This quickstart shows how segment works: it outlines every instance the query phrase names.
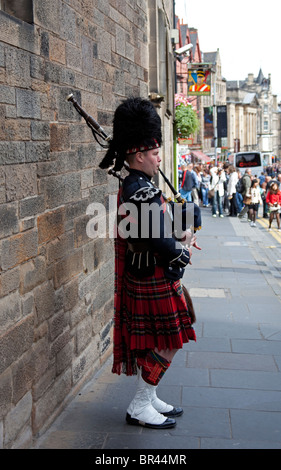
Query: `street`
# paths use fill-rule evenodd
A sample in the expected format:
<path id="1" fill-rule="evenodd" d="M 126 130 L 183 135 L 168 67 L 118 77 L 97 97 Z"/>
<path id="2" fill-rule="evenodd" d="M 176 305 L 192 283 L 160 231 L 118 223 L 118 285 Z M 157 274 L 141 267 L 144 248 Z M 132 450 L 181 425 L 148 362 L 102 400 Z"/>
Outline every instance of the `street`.
<path id="1" fill-rule="evenodd" d="M 49 429 L 35 444 L 33 448 L 46 449 L 178 449 L 184 450 L 195 449 L 281 449 L 281 236 L 274 225 L 272 232 L 267 232 L 268 220 L 257 218 L 257 227 L 250 227 L 249 222 L 234 217 L 212 218 L 210 208 L 202 208 L 203 228 L 198 234 L 198 243 L 202 251 L 193 250 L 192 265 L 186 269 L 184 281 L 193 299 L 197 318 L 195 326 L 198 342 L 186 344 L 183 350 L 179 351 L 160 384 L 158 394 L 162 400 L 184 407 L 184 415 L 177 419 L 177 426 L 170 430 L 152 430 L 140 427 L 127 425 L 125 421 L 126 409 L 135 391 L 136 381 L 134 377 L 118 376 L 111 374 L 111 358 L 96 376 L 92 378 Z"/>

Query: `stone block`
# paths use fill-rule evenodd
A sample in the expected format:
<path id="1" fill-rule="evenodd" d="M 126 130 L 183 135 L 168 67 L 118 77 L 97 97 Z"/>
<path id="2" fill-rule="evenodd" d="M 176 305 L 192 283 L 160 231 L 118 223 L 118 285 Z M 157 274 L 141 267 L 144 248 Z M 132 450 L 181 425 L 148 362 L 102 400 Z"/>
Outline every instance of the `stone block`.
<path id="1" fill-rule="evenodd" d="M 71 68 L 73 70 L 81 71 L 82 69 L 82 63 L 81 50 L 71 44 L 67 43 L 66 46 L 66 60 L 67 66 Z"/>
<path id="2" fill-rule="evenodd" d="M 33 294 L 29 294 L 21 296 L 22 308 L 22 316 L 24 317 L 34 313 L 34 298 Z"/>
<path id="3" fill-rule="evenodd" d="M 81 103 L 81 92 L 73 89 L 69 87 L 61 87 L 58 92 L 58 98 L 57 96 L 58 104 L 58 120 L 61 121 L 78 121 L 81 119 L 79 115 L 72 104 L 70 102 L 66 101 L 66 97 L 71 93 L 73 93 L 75 99 L 79 103 Z"/>
<path id="4" fill-rule="evenodd" d="M 20 266 L 20 279 L 21 277 L 20 286 L 20 293 L 23 294 L 29 292 L 37 286 L 45 281 L 47 277 L 47 272 L 45 258 L 42 256 L 38 256 L 37 258 Z"/>
<path id="5" fill-rule="evenodd" d="M 69 149 L 70 148 L 69 127 L 66 125 L 61 124 L 57 123 L 51 123 L 50 126 L 50 148 L 51 152 L 56 151 L 64 151 Z"/>
<path id="6" fill-rule="evenodd" d="M 34 320 L 33 316 L 29 316 L 19 322 L 12 328 L 7 332 L 0 338 L 0 374 L 6 370 L 13 362 L 17 360 L 28 350 L 32 347 L 33 341 L 33 330 Z"/>
<path id="7" fill-rule="evenodd" d="M 87 170 L 86 170 L 81 173 L 81 189 L 85 189 L 90 187 L 93 186 L 93 170 L 91 169 Z"/>
<path id="8" fill-rule="evenodd" d="M 9 85 L 17 87 L 19 85 L 23 88 L 29 88 L 31 83 L 30 70 L 30 55 L 28 52 L 21 49 L 9 47 L 6 51 L 6 62 L 7 80 Z M 19 91 L 19 89 L 16 90 Z"/>
<path id="9" fill-rule="evenodd" d="M 76 336 L 76 349 L 77 354 L 79 354 L 84 350 L 91 340 L 92 334 L 92 325 L 91 327 L 92 320 L 90 316 L 87 316 L 82 322 L 81 321 L 77 327 Z"/>
<path id="10" fill-rule="evenodd" d="M 4 126 L 2 127 L 1 134 L 2 140 L 13 141 L 29 141 L 31 137 L 30 130 L 30 124 L 29 120 L 23 119 L 10 119 L 6 118 Z"/>
<path id="11" fill-rule="evenodd" d="M 52 31 L 55 33 L 59 33 L 60 25 L 60 11 L 61 2 L 58 0 L 49 0 L 48 2 L 44 2 L 36 3 L 35 1 L 34 12 L 34 20 L 35 24 L 41 25 L 44 29 Z"/>
<path id="12" fill-rule="evenodd" d="M 58 176 L 51 176 L 47 178 L 44 178 L 40 184 L 40 190 L 45 196 L 46 206 L 51 209 L 64 204 L 75 201 L 80 199 L 80 175 L 78 174 L 71 173 Z"/>
<path id="13" fill-rule="evenodd" d="M 35 218 L 36 217 L 29 217 L 31 218 L 26 218 L 21 220 L 19 225 L 20 227 L 20 232 L 23 232 L 29 230 L 33 228 L 35 228 L 36 223 Z"/>
<path id="14" fill-rule="evenodd" d="M 36 325 L 39 325 L 51 317 L 54 313 L 55 296 L 55 292 L 53 286 L 51 282 L 48 281 L 43 284 L 39 286 L 34 290 L 34 294 L 35 306 L 37 314 L 36 319 Z"/>
<path id="15" fill-rule="evenodd" d="M 99 352 L 100 346 L 99 339 L 99 335 L 96 335 L 92 340 L 85 350 L 81 353 L 79 357 L 75 358 L 73 362 L 72 373 L 72 378 L 74 385 L 78 382 L 83 378 L 89 369 L 93 369 L 93 368 L 99 357 Z"/>
<path id="16" fill-rule="evenodd" d="M 32 399 L 32 394 L 30 390 L 17 404 L 7 415 L 5 419 L 5 438 L 4 442 L 6 446 L 14 440 L 15 440 L 20 431 L 28 422 L 31 423 Z"/>
<path id="17" fill-rule="evenodd" d="M 24 218 L 34 216 L 43 212 L 44 212 L 45 206 L 44 201 L 44 197 L 41 195 L 34 195 L 36 196 L 32 196 L 22 199 L 19 203 L 19 212 L 20 218 Z"/>
<path id="18" fill-rule="evenodd" d="M 41 35 L 40 52 L 43 57 L 48 58 L 49 58 L 49 33 L 45 31 L 43 31 Z M 43 79 L 45 76 L 45 66 L 44 69 L 44 74 Z"/>
<path id="19" fill-rule="evenodd" d="M 60 374 L 68 368 L 71 364 L 73 355 L 74 355 L 74 339 L 73 339 L 68 343 L 67 343 L 65 347 L 60 351 L 58 353 L 56 357 L 56 368 L 58 376 Z"/>
<path id="20" fill-rule="evenodd" d="M 50 136 L 50 127 L 48 122 L 36 121 L 32 121 L 31 124 L 31 134 L 32 140 L 37 141 L 45 141 L 49 140 Z"/>
<path id="21" fill-rule="evenodd" d="M 6 180 L 6 187 L 7 201 L 13 201 L 23 199 L 27 197 L 36 195 L 37 191 L 37 180 L 36 165 L 30 164 L 26 164 L 24 165 L 13 165 L 7 166 L 5 170 Z"/>
<path id="22" fill-rule="evenodd" d="M 118 55 L 125 56 L 126 54 L 126 32 L 123 28 L 118 25 L 116 25 L 116 51 Z"/>
<path id="23" fill-rule="evenodd" d="M 64 311 L 60 311 L 49 319 L 49 328 L 50 340 L 52 341 L 61 334 L 62 334 L 64 329 L 66 325 L 66 315 Z"/>
<path id="24" fill-rule="evenodd" d="M 26 154 L 25 161 L 28 162 L 40 162 L 49 161 L 51 158 L 50 151 L 50 147 L 49 143 L 45 142 L 34 142 L 30 141 L 32 142 L 26 142 Z"/>
<path id="25" fill-rule="evenodd" d="M 7 165 L 20 163 L 24 163 L 25 161 L 25 143 L 23 142 L 0 142 L 0 165 Z"/>
<path id="26" fill-rule="evenodd" d="M 16 91 L 17 116 L 19 117 L 37 119 L 41 119 L 41 109 L 40 98 L 39 94 L 30 90 L 17 88 Z"/>
<path id="27" fill-rule="evenodd" d="M 5 67 L 5 59 L 4 48 L 4 44 L 2 44 L 4 43 L 0 44 L 0 67 Z"/>
<path id="28" fill-rule="evenodd" d="M 82 70 L 85 75 L 92 76 L 94 75 L 93 56 L 93 42 L 90 38 L 83 36 L 82 39 Z"/>
<path id="29" fill-rule="evenodd" d="M 2 103 L 11 104 L 15 104 L 15 88 L 11 86 L 1 85 L 0 86 L 0 102 Z"/>
<path id="30" fill-rule="evenodd" d="M 99 284 L 99 270 L 96 270 L 89 275 L 80 280 L 78 292 L 79 296 L 79 299 L 85 299 L 86 295 L 89 294 L 94 295 Z"/>
<path id="31" fill-rule="evenodd" d="M 8 239 L 3 240 L 2 245 L 3 252 L 2 253 L 2 269 L 7 270 L 36 256 L 37 254 L 38 243 L 37 238 L 38 238 L 36 229 L 30 231 L 24 232 L 17 235 L 13 236 Z"/>
<path id="32" fill-rule="evenodd" d="M 31 55 L 30 60 L 30 73 L 31 77 L 39 80 L 43 80 L 44 78 L 44 71 L 45 67 L 43 58 L 33 55 Z M 41 40 L 42 42 L 42 37 Z"/>
<path id="33" fill-rule="evenodd" d="M 89 242 L 89 238 L 87 234 L 86 228 L 90 218 L 88 215 L 84 215 L 78 219 L 75 219 L 74 224 L 74 229 L 75 247 L 79 247 Z"/>
<path id="34" fill-rule="evenodd" d="M 53 384 L 43 396 L 34 404 L 33 411 L 33 419 L 34 433 L 38 432 L 54 412 L 67 396 L 71 389 L 71 372 L 68 368 Z"/>
<path id="35" fill-rule="evenodd" d="M 55 274 L 54 281 L 56 290 L 58 288 L 83 271 L 83 253 L 81 249 L 77 251 L 72 253 L 68 256 L 64 258 L 59 262 L 55 266 Z"/>
<path id="36" fill-rule="evenodd" d="M 84 303 L 76 305 L 69 313 L 70 328 L 72 329 L 76 326 L 81 322 L 82 322 L 85 317 L 87 313 L 87 311 L 86 307 Z"/>
<path id="37" fill-rule="evenodd" d="M 80 169 L 97 167 L 100 162 L 100 160 L 97 155 L 96 148 L 96 144 L 92 144 L 88 143 L 90 144 L 85 144 L 77 147 L 76 157 L 78 160 L 78 165 Z"/>
<path id="38" fill-rule="evenodd" d="M 49 242 L 46 247 L 47 260 L 47 264 L 53 263 L 63 258 L 68 254 L 73 251 L 74 247 L 74 236 L 73 232 L 68 232 Z"/>
<path id="39" fill-rule="evenodd" d="M 64 330 L 59 336 L 57 336 L 51 344 L 50 347 L 50 358 L 51 360 L 56 357 L 59 352 L 71 341 L 72 337 L 69 329 Z"/>
<path id="40" fill-rule="evenodd" d="M 4 434 L 3 421 L 0 421 L 0 449 L 3 449 L 4 447 Z"/>
<path id="41" fill-rule="evenodd" d="M 63 234 L 65 230 L 65 208 L 61 208 L 56 210 L 50 211 L 38 216 L 37 222 L 38 230 L 38 243 L 40 244 L 45 243 Z"/>
<path id="42" fill-rule="evenodd" d="M 0 298 L 5 296 L 19 288 L 20 277 L 19 273 L 19 269 L 17 266 L 17 268 L 0 273 Z"/>
<path id="43" fill-rule="evenodd" d="M 0 319 L 0 328 L 1 334 L 3 333 L 16 322 L 21 318 L 21 305 L 20 298 L 18 293 L 13 293 L 6 296 L 0 300 L 0 310 L 1 314 Z"/>
<path id="44" fill-rule="evenodd" d="M 13 402 L 16 403 L 30 390 L 34 381 L 35 367 L 37 359 L 35 356 L 34 352 L 31 350 L 26 353 L 14 364 L 12 369 L 13 379 L 13 388 L 14 392 L 13 397 Z"/>
<path id="45" fill-rule="evenodd" d="M 13 394 L 12 379 L 11 369 L 9 368 L 4 373 L 0 374 L 0 419 L 2 419 L 7 413 L 10 410 L 11 406 L 12 398 Z M 1 440 L 0 442 L 0 449 L 1 447 Z"/>
<path id="46" fill-rule="evenodd" d="M 64 3 L 63 2 L 61 8 L 60 29 L 60 36 L 68 42 L 74 44 L 76 43 L 76 15 L 74 10 L 70 7 Z"/>
<path id="47" fill-rule="evenodd" d="M 51 61 L 60 62 L 58 63 L 65 64 L 66 60 L 65 51 L 65 41 L 62 40 L 57 37 L 53 36 L 49 36 L 49 57 Z"/>
<path id="48" fill-rule="evenodd" d="M 65 311 L 68 311 L 73 309 L 77 303 L 79 299 L 78 294 L 78 278 L 75 278 L 63 286 L 64 293 L 64 307 Z"/>
<path id="49" fill-rule="evenodd" d="M 0 239 L 11 235 L 14 233 L 18 232 L 19 229 L 17 211 L 17 204 L 15 203 L 12 203 L 8 204 L 1 204 L 0 207 L 0 218 L 1 222 L 0 227 Z"/>

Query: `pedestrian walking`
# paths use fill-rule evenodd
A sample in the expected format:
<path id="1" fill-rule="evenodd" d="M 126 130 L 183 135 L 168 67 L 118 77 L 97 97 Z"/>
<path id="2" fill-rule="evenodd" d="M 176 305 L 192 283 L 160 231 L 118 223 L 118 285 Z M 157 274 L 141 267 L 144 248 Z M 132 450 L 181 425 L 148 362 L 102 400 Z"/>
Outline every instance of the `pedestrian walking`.
<path id="1" fill-rule="evenodd" d="M 195 204 L 199 206 L 199 189 L 200 185 L 199 174 L 199 169 L 198 167 L 194 167 L 191 172 L 192 174 L 193 181 L 192 192 L 192 199 Z"/>
<path id="2" fill-rule="evenodd" d="M 211 177 L 208 171 L 204 168 L 202 173 L 201 182 L 201 191 L 202 197 L 203 207 L 208 207 L 209 205 L 208 192 L 209 194 L 210 181 Z"/>
<path id="3" fill-rule="evenodd" d="M 212 198 L 212 213 L 213 217 L 216 217 L 218 210 L 219 216 L 219 217 L 223 218 L 223 209 L 222 205 L 224 193 L 224 183 L 226 179 L 225 174 L 222 168 L 212 167 L 211 171 L 209 172 L 211 173 L 210 190 L 214 190 L 214 194 Z"/>
<path id="4" fill-rule="evenodd" d="M 183 173 L 181 187 L 179 192 L 186 201 L 191 202 L 192 202 L 192 197 L 193 179 L 192 172 L 193 164 L 189 164 L 183 168 Z"/>
<path id="5" fill-rule="evenodd" d="M 271 226 L 274 218 L 276 218 L 278 230 L 280 230 L 280 220 L 281 198 L 281 192 L 278 187 L 278 185 L 276 182 L 272 182 L 266 197 L 266 201 L 268 205 L 269 211 L 269 231 L 271 231 Z"/>
<path id="6" fill-rule="evenodd" d="M 160 150 L 162 139 L 160 118 L 151 102 L 140 98 L 133 98 L 125 101 L 116 109 L 114 117 L 113 138 L 110 144 L 110 148 L 100 166 L 107 169 L 115 161 L 115 171 L 122 169 L 125 159 L 129 166 L 129 174 L 125 179 L 118 193 L 118 213 L 126 214 L 126 208 L 133 206 L 133 215 L 131 219 L 133 235 L 125 236 L 124 226 L 119 221 L 115 245 L 115 300 L 113 364 L 112 372 L 117 374 L 138 375 L 138 385 L 136 393 L 127 410 L 126 420 L 129 425 L 139 425 L 157 429 L 173 428 L 176 424 L 175 418 L 183 414 L 183 409 L 166 403 L 158 398 L 156 390 L 160 381 L 170 365 L 176 352 L 187 342 L 197 340 L 193 326 L 192 303 L 188 306 L 181 281 L 185 268 L 190 262 L 193 247 L 200 249 L 194 236 L 189 236 L 189 246 L 186 245 L 188 231 L 184 221 L 177 235 L 178 242 L 167 230 L 167 208 L 161 191 L 152 184 L 151 180 L 158 172 L 161 163 Z M 184 215 L 193 208 L 195 214 L 191 222 L 197 230 L 201 225 L 200 208 L 191 202 L 178 205 Z M 150 213 L 145 219 L 143 210 L 148 206 L 159 207 L 158 228 L 154 233 L 155 217 Z M 142 234 L 146 224 L 147 226 L 148 238 Z M 175 210 L 175 204 L 170 203 L 171 211 Z M 121 222 L 126 219 L 126 215 L 120 216 Z"/>
<path id="7" fill-rule="evenodd" d="M 259 180 L 255 178 L 252 182 L 249 194 L 251 199 L 248 212 L 251 223 L 250 225 L 253 227 L 256 227 L 256 217 L 258 212 L 259 206 L 262 202 L 259 184 Z"/>
<path id="8" fill-rule="evenodd" d="M 227 187 L 228 197 L 230 201 L 230 203 L 229 216 L 236 217 L 238 212 L 236 196 L 236 187 L 238 180 L 238 175 L 234 166 L 231 165 L 228 169 L 229 173 L 229 178 Z"/>
<path id="9" fill-rule="evenodd" d="M 244 175 L 242 176 L 243 190 L 241 194 L 242 194 L 243 198 L 243 202 L 244 206 L 242 210 L 238 215 L 239 218 L 241 218 L 246 214 L 248 213 L 249 205 L 251 201 L 251 199 L 245 195 L 250 193 L 249 192 L 251 185 L 251 179 L 252 181 L 251 174 L 251 169 L 249 168 L 250 169 L 246 169 Z"/>

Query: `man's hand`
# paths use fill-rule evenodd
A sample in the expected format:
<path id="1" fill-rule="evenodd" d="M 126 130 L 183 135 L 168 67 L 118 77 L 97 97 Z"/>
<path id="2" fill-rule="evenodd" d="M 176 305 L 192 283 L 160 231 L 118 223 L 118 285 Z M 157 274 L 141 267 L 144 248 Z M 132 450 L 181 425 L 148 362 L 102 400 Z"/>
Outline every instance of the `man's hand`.
<path id="1" fill-rule="evenodd" d="M 181 241 L 183 245 L 190 247 L 192 246 L 197 249 L 200 250 L 201 250 L 197 243 L 197 238 L 191 230 L 186 230 L 183 234 Z"/>

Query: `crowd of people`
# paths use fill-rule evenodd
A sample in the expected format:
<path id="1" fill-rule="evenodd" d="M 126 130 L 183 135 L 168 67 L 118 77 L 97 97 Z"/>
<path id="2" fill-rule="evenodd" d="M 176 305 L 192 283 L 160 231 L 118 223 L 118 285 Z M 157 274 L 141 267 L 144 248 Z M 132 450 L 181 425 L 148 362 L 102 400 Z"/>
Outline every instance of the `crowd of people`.
<path id="1" fill-rule="evenodd" d="M 243 174 L 228 162 L 220 162 L 216 165 L 212 164 L 192 163 L 183 164 L 179 173 L 179 186 L 181 195 L 188 201 L 192 201 L 204 207 L 210 207 L 214 218 L 227 216 L 240 218 L 247 217 L 252 227 L 256 227 L 256 219 L 260 208 L 262 208 L 262 217 L 268 219 L 269 223 L 268 230 L 270 230 L 274 219 L 276 219 L 277 227 L 281 232 L 280 222 L 281 202 L 281 164 L 277 164 L 265 168 L 263 173 L 259 176 L 255 175 L 251 169 L 246 169 Z"/>

